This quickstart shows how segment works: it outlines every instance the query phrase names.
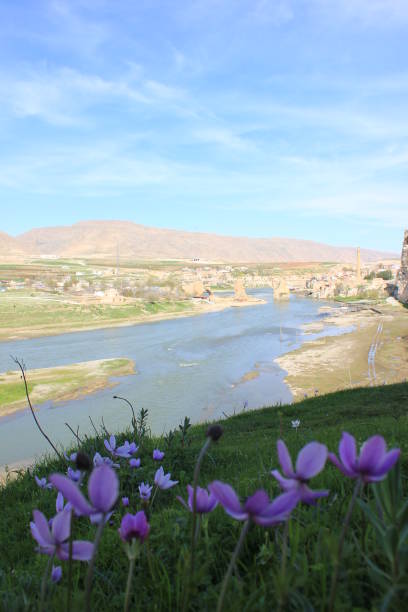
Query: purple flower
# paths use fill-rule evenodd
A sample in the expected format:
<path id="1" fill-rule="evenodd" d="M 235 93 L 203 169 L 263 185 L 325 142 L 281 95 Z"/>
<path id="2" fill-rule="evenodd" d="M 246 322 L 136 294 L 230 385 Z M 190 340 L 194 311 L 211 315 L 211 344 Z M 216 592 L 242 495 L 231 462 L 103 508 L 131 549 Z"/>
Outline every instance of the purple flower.
<path id="1" fill-rule="evenodd" d="M 104 440 L 104 443 L 105 447 L 108 451 L 109 452 L 114 455 L 116 451 L 116 439 L 114 435 L 111 435 L 109 439 L 109 442 L 108 440 Z"/>
<path id="2" fill-rule="evenodd" d="M 356 440 L 350 433 L 343 432 L 339 447 L 340 462 L 335 453 L 329 453 L 328 458 L 342 473 L 351 478 L 361 478 L 364 483 L 380 481 L 383 480 L 388 472 L 395 464 L 398 460 L 400 455 L 400 449 L 395 448 L 387 452 L 386 443 L 383 437 L 379 435 L 372 436 L 362 445 L 359 457 L 357 455 Z"/>
<path id="3" fill-rule="evenodd" d="M 43 489 L 52 489 L 53 487 L 52 483 L 47 483 L 47 479 L 45 477 L 41 478 L 38 478 L 35 474 L 35 480 L 38 486 Z"/>
<path id="4" fill-rule="evenodd" d="M 278 440 L 277 445 L 278 456 L 282 471 L 285 477 L 282 476 L 278 470 L 274 470 L 270 473 L 279 483 L 282 489 L 286 492 L 292 491 L 297 493 L 299 500 L 310 505 L 315 504 L 317 499 L 328 496 L 329 490 L 312 491 L 307 484 L 310 479 L 315 476 L 323 470 L 327 457 L 327 450 L 326 446 L 317 442 L 312 442 L 308 444 L 299 452 L 296 463 L 296 471 L 293 470 L 291 458 L 288 450 L 285 444 L 282 440 Z"/>
<path id="5" fill-rule="evenodd" d="M 209 513 L 213 511 L 216 506 L 217 506 L 218 502 L 215 496 L 211 491 L 209 494 L 207 490 L 197 486 L 196 497 L 196 509 L 197 513 L 202 514 Z M 193 510 L 193 487 L 187 484 L 188 498 L 187 504 L 179 495 L 177 498 L 184 506 L 186 508 L 192 512 Z"/>
<path id="6" fill-rule="evenodd" d="M 67 510 L 71 510 L 71 505 L 68 501 L 64 506 L 64 498 L 61 492 L 58 492 L 56 500 L 56 513 L 60 512 L 65 509 Z"/>
<path id="7" fill-rule="evenodd" d="M 77 457 L 77 453 L 75 452 L 68 456 L 66 452 L 63 452 L 64 456 L 67 461 L 75 462 Z"/>
<path id="8" fill-rule="evenodd" d="M 154 481 L 158 488 L 162 490 L 166 490 L 178 484 L 178 481 L 172 481 L 171 478 L 171 474 L 169 473 L 165 475 L 164 472 L 163 467 L 160 467 L 156 472 L 155 476 Z"/>
<path id="9" fill-rule="evenodd" d="M 259 525 L 266 527 L 271 526 L 284 521 L 289 517 L 290 513 L 298 503 L 299 499 L 297 493 L 292 491 L 281 495 L 271 502 L 268 497 L 267 493 L 263 490 L 258 490 L 241 506 L 239 499 L 235 491 L 230 485 L 217 481 L 213 481 L 208 487 L 210 491 L 228 514 L 239 521 L 245 521 L 250 520 Z"/>
<path id="10" fill-rule="evenodd" d="M 30 522 L 30 526 L 32 535 L 39 545 L 38 552 L 52 556 L 56 555 L 61 560 L 67 560 L 69 557 L 69 544 L 65 541 L 69 538 L 70 532 L 70 525 L 71 519 L 69 511 L 65 510 L 59 513 L 53 518 L 51 530 L 45 516 L 38 510 L 33 511 L 34 522 Z M 72 541 L 72 558 L 75 560 L 82 560 L 87 561 L 92 557 L 93 547 L 93 543 L 86 541 Z"/>
<path id="11" fill-rule="evenodd" d="M 93 463 L 95 467 L 97 467 L 104 464 L 110 466 L 108 467 L 116 468 L 120 467 L 119 464 L 115 463 L 108 457 L 103 457 L 99 454 L 101 453 L 96 452 L 93 459 Z"/>
<path id="12" fill-rule="evenodd" d="M 77 483 L 80 481 L 81 477 L 81 471 L 79 470 L 74 470 L 70 467 L 68 467 L 67 473 L 69 478 L 74 482 Z"/>
<path id="13" fill-rule="evenodd" d="M 119 484 L 117 476 L 113 469 L 108 466 L 103 464 L 93 470 L 88 483 L 88 491 L 91 505 L 85 498 L 76 485 L 67 477 L 60 474 L 53 474 L 49 479 L 79 513 L 83 515 L 93 516 L 93 522 L 99 522 L 100 518 L 108 513 L 115 503 L 118 497 Z"/>
<path id="14" fill-rule="evenodd" d="M 146 485 L 143 481 L 139 486 L 139 490 L 140 498 L 143 500 L 149 500 L 151 496 L 152 486 L 149 486 L 147 482 Z"/>
<path id="15" fill-rule="evenodd" d="M 141 464 L 141 459 L 139 458 L 133 458 L 129 460 L 129 466 L 132 468 L 139 468 Z"/>
<path id="16" fill-rule="evenodd" d="M 51 574 L 51 579 L 53 583 L 57 583 L 61 580 L 62 574 L 62 570 L 61 566 L 54 566 L 53 564 Z"/>
<path id="17" fill-rule="evenodd" d="M 135 444 L 135 442 L 130 443 L 126 440 L 124 444 L 116 449 L 115 454 L 123 458 L 129 458 L 138 451 L 139 447 Z"/>
<path id="18" fill-rule="evenodd" d="M 129 506 L 129 498 L 127 497 L 122 497 L 122 505 L 125 507 Z"/>
<path id="19" fill-rule="evenodd" d="M 157 461 L 161 461 L 164 457 L 165 453 L 161 451 L 158 449 L 154 449 L 153 452 L 153 459 Z"/>
<path id="20" fill-rule="evenodd" d="M 120 528 L 118 529 L 121 539 L 125 542 L 130 542 L 134 539 L 138 539 L 142 543 L 147 537 L 150 530 L 150 526 L 145 515 L 144 511 L 140 511 L 135 514 L 137 515 L 126 514 L 122 519 Z"/>

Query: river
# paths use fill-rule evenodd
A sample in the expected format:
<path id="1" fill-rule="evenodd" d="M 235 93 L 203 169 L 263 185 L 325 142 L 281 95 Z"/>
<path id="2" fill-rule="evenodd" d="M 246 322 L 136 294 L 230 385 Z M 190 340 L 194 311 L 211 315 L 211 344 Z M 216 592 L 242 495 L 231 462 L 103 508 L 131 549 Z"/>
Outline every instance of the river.
<path id="1" fill-rule="evenodd" d="M 272 290 L 252 290 L 253 295 L 267 300 L 266 304 L 237 308 L 195 316 L 132 326 L 90 331 L 0 343 L 0 372 L 15 369 L 10 354 L 23 359 L 29 372 L 30 368 L 43 368 L 97 359 L 126 357 L 134 360 L 137 374 L 119 378 L 117 387 L 103 390 L 78 400 L 55 404 L 49 402 L 38 408 L 38 418 L 53 440 L 61 444 L 71 444 L 74 439 L 64 422 L 83 433 L 93 433 L 89 415 L 98 425 L 102 417 L 109 431 L 118 431 L 130 425 L 130 409 L 124 402 L 112 399 L 114 394 L 128 398 L 138 411 L 141 407 L 149 409 L 149 422 L 152 432 L 159 435 L 177 426 L 187 416 L 194 422 L 217 419 L 240 410 L 291 402 L 291 394 L 284 382 L 285 372 L 274 362 L 275 358 L 320 335 L 337 334 L 343 331 L 337 327 L 326 327 L 323 333 L 306 336 L 302 328 L 304 324 L 319 321 L 324 315 L 318 312 L 324 302 L 292 295 L 288 302 L 274 302 Z M 28 409 L 0 420 L 0 466 L 26 461 L 48 450 L 46 442 L 36 428 Z M 240 383 L 243 376 L 257 370 L 260 376 Z"/>

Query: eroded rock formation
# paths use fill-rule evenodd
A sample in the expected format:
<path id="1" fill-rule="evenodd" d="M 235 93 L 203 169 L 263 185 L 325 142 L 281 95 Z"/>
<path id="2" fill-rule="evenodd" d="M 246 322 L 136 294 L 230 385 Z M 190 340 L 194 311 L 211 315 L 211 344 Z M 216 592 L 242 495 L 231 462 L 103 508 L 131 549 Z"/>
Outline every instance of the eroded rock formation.
<path id="1" fill-rule="evenodd" d="M 290 292 L 286 281 L 285 278 L 282 278 L 278 277 L 273 280 L 274 299 L 276 300 L 285 299 L 289 299 Z"/>
<path id="2" fill-rule="evenodd" d="M 248 297 L 246 293 L 245 288 L 241 279 L 237 279 L 234 284 L 234 300 L 242 302 L 243 301 L 248 301 Z"/>

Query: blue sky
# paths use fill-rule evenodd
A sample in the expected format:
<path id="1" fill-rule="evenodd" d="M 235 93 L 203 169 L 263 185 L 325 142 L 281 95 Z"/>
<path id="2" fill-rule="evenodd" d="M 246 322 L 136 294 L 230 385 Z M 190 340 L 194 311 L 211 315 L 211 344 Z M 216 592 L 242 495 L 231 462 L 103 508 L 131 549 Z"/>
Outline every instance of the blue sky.
<path id="1" fill-rule="evenodd" d="M 126 219 L 147 225 L 239 235 L 291 237 L 399 251 L 408 216 L 408 4 L 407 0 L 67 0 L 1 0 L 0 9 L 0 229 L 14 235 L 36 226 L 71 224 L 82 219 Z"/>

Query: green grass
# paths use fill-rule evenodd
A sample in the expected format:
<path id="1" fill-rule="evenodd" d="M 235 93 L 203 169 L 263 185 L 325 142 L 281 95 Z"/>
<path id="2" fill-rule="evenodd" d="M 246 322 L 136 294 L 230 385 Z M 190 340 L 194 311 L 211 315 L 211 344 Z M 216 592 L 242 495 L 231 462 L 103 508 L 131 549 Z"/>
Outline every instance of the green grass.
<path id="1" fill-rule="evenodd" d="M 13 383 L 2 383 L 2 378 L 0 375 L 0 389 L 1 393 L 0 402 L 0 407 L 11 403 L 17 401 L 23 400 L 26 396 L 24 387 L 21 382 Z M 33 385 L 29 383 L 28 386 L 30 394 L 34 386 Z"/>
<path id="2" fill-rule="evenodd" d="M 223 422 L 224 434 L 205 457 L 200 478 L 201 487 L 216 479 L 232 483 L 243 499 L 262 486 L 273 497 L 280 491 L 268 472 L 278 466 L 275 441 L 282 435 L 293 456 L 309 441 L 318 440 L 336 452 L 342 430 L 347 430 L 355 436 L 359 444 L 375 433 L 383 434 L 389 447 L 398 446 L 402 449 L 401 467 L 406 491 L 408 471 L 408 384 L 356 389 L 308 399 L 295 405 L 246 412 Z M 191 483 L 196 458 L 205 438 L 205 426 L 196 426 L 189 431 L 190 444 L 182 447 L 177 438 L 167 450 L 164 440 L 146 439 L 140 452 L 143 467 L 132 473 L 124 467 L 119 470 L 120 494 L 130 497 L 130 511 L 134 513 L 140 508 L 137 491 L 140 481 L 152 481 L 156 467 L 151 458 L 152 449 L 157 446 L 167 451 L 163 464 L 181 484 L 169 491 L 158 493 L 150 519 L 151 529 L 149 540 L 150 568 L 145 549 L 137 562 L 134 577 L 132 610 L 180 610 L 184 565 L 188 559 L 191 517 L 176 500 L 176 495 L 185 496 L 186 483 Z M 313 481 L 313 488 L 330 488 L 330 496 L 315 507 L 298 507 L 290 521 L 288 572 L 290 591 L 284 610 L 324 610 L 332 571 L 332 558 L 353 485 L 330 464 Z M 28 526 L 33 508 L 38 508 L 51 518 L 55 512 L 55 491 L 39 490 L 30 473 L 24 473 L 0 490 L 0 606 L 6 611 L 37 610 L 41 578 L 46 564 L 44 556 L 36 554 Z M 231 580 L 225 610 L 255 611 L 276 609 L 283 527 L 264 529 L 253 526 L 239 558 L 237 575 Z M 360 508 L 356 507 L 346 542 L 338 592 L 338 610 L 379 610 L 383 593 L 379 581 L 367 568 L 363 555 L 367 555 L 383 568 L 388 568 L 372 529 L 363 518 Z M 214 610 L 225 571 L 239 534 L 240 526 L 219 507 L 203 521 L 197 561 L 197 580 L 189 610 Z M 93 598 L 94 610 L 122 610 L 127 569 L 127 561 L 116 531 L 125 511 L 119 504 L 117 510 L 105 530 L 97 559 Z M 82 610 L 85 566 L 73 563 L 74 610 Z M 53 587 L 47 610 L 65 610 L 67 571 L 65 564 L 63 582 Z M 35 473 L 42 476 L 67 467 L 49 457 L 36 466 Z M 75 538 L 93 538 L 96 530 L 84 519 L 75 521 Z M 83 448 L 92 455 L 97 450 L 104 454 L 103 438 L 87 439 Z M 388 610 L 402 610 L 408 594 L 405 590 Z M 298 432 L 292 429 L 290 421 L 295 418 L 302 420 Z M 132 436 L 127 432 L 117 437 L 119 442 Z M 371 499 L 372 493 L 368 487 L 362 495 Z"/>
<path id="3" fill-rule="evenodd" d="M 191 308 L 191 303 L 187 301 L 163 301 L 125 304 L 116 306 L 100 304 L 81 305 L 64 303 L 61 299 L 50 300 L 42 299 L 31 299 L 27 296 L 21 300 L 17 292 L 14 297 L 9 295 L 0 299 L 0 338 L 3 334 L 7 337 L 14 333 L 23 334 L 25 329 L 29 335 L 33 330 L 62 332 L 73 328 L 78 329 L 91 326 L 106 325 L 113 323 L 131 321 L 139 318 L 144 315 L 165 313 L 166 314 L 179 313 Z"/>

